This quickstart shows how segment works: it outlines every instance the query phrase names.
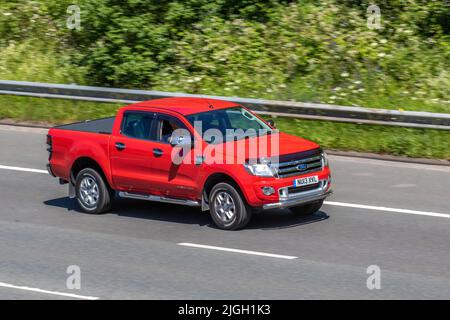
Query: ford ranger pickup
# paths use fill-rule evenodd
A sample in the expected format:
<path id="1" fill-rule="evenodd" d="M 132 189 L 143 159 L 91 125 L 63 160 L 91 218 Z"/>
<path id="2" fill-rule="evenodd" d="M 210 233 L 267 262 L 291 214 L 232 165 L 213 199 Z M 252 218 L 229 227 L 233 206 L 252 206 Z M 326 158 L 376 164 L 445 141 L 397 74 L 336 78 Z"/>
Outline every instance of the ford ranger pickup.
<path id="1" fill-rule="evenodd" d="M 49 155 L 48 171 L 52 176 L 58 177 L 61 184 L 69 184 L 69 198 L 76 198 L 82 212 L 94 214 L 104 213 L 111 209 L 115 198 L 129 198 L 198 207 L 203 211 L 209 211 L 214 224 L 221 229 L 232 230 L 244 228 L 251 219 L 252 213 L 270 209 L 287 208 L 298 215 L 309 215 L 319 210 L 325 198 L 331 194 L 331 176 L 327 156 L 318 144 L 299 137 L 280 132 L 276 128 L 273 120 L 266 121 L 245 107 L 236 103 L 202 98 L 168 98 L 142 102 L 122 107 L 114 117 L 58 126 L 50 129 L 47 136 L 47 148 Z"/>

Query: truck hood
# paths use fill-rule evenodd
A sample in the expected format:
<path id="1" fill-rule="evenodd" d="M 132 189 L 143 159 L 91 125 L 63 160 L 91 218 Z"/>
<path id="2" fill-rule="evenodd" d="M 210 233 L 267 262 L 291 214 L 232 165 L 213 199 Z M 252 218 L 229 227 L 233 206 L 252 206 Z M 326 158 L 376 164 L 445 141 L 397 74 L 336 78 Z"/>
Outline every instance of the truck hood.
<path id="1" fill-rule="evenodd" d="M 311 141 L 295 136 L 280 132 L 278 133 L 260 137 L 249 138 L 244 140 L 232 141 L 217 145 L 216 152 L 221 153 L 227 157 L 227 150 L 232 150 L 234 147 L 234 152 L 233 157 L 237 157 L 234 155 L 242 155 L 243 151 L 245 151 L 246 158 L 249 158 L 249 154 L 251 154 L 250 149 L 261 144 L 267 144 L 267 154 L 263 155 L 258 152 L 258 157 L 265 156 L 270 157 L 274 157 L 307 151 L 319 148 L 319 145 Z M 277 148 L 271 148 L 273 142 L 274 144 L 278 138 L 279 146 L 277 151 Z"/>
<path id="2" fill-rule="evenodd" d="M 273 154 L 270 156 L 277 156 L 290 154 L 300 152 L 316 149 L 320 147 L 318 144 L 300 137 L 283 133 L 278 133 L 279 141 L 279 154 Z"/>

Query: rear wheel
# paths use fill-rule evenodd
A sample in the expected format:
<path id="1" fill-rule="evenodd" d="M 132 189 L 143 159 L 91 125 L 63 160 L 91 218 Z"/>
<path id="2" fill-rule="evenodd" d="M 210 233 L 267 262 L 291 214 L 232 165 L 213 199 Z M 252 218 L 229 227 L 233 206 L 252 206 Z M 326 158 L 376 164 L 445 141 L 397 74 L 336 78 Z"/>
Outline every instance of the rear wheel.
<path id="1" fill-rule="evenodd" d="M 210 209 L 210 213 L 213 220 L 217 227 L 226 230 L 236 230 L 244 228 L 247 225 L 251 218 L 251 210 L 245 202 L 243 198 L 236 188 L 230 184 L 226 183 L 218 183 L 211 191 L 209 199 Z"/>
<path id="2" fill-rule="evenodd" d="M 297 206 L 289 208 L 291 212 L 292 212 L 298 215 L 305 216 L 311 215 L 318 211 L 319 211 L 323 204 L 324 200 L 320 200 L 320 201 L 304 205 L 300 206 Z"/>
<path id="3" fill-rule="evenodd" d="M 92 214 L 99 214 L 108 211 L 111 207 L 113 193 L 107 185 L 103 177 L 95 170 L 90 168 L 82 169 L 77 176 L 75 187 L 77 201 L 82 211 Z"/>

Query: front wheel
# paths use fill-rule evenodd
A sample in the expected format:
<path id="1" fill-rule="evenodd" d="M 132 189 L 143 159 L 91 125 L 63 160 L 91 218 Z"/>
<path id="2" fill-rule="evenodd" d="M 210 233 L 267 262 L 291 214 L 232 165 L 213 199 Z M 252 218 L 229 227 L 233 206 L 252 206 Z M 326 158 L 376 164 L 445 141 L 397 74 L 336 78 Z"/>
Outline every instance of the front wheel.
<path id="1" fill-rule="evenodd" d="M 111 207 L 111 203 L 113 195 L 112 192 L 108 187 L 102 176 L 95 170 L 87 167 L 78 173 L 76 180 L 75 188 L 77 201 L 82 211 L 92 214 L 99 214 L 108 211 Z"/>
<path id="2" fill-rule="evenodd" d="M 251 218 L 251 210 L 245 202 L 243 198 L 236 188 L 230 184 L 226 183 L 218 183 L 211 191 L 209 199 L 210 207 L 210 213 L 215 225 L 221 229 L 228 230 L 236 230 L 244 228 L 247 225 Z"/>
<path id="3" fill-rule="evenodd" d="M 324 200 L 321 200 L 316 202 L 304 205 L 292 207 L 288 209 L 292 212 L 298 215 L 305 216 L 311 215 L 318 211 L 319 211 L 323 204 Z"/>

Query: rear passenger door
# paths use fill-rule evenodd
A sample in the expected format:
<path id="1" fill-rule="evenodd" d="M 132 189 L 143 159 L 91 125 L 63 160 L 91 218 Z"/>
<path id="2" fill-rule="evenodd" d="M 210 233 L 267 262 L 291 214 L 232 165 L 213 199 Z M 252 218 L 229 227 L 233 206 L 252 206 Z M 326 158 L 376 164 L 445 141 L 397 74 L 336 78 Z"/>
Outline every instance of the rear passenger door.
<path id="1" fill-rule="evenodd" d="M 125 191 L 147 193 L 157 193 L 159 189 L 153 182 L 158 174 L 153 165 L 153 151 L 156 146 L 156 114 L 152 112 L 134 111 L 126 111 L 123 116 L 120 133 L 116 136 L 112 136 L 110 146 L 110 154 L 112 175 L 116 186 L 120 191 Z"/>

